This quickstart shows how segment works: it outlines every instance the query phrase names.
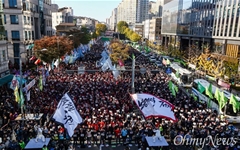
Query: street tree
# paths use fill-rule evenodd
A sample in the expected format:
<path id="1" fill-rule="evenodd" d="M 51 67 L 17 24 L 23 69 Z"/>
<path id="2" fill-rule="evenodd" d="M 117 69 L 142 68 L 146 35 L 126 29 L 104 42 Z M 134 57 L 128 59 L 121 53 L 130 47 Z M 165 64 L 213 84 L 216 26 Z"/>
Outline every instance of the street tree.
<path id="1" fill-rule="evenodd" d="M 96 25 L 96 31 L 100 32 L 98 33 L 103 33 L 107 31 L 107 26 L 104 24 L 99 23 L 99 24 Z"/>
<path id="2" fill-rule="evenodd" d="M 78 46 L 82 43 L 81 42 L 82 37 L 83 39 L 84 33 L 80 31 L 82 30 L 73 29 L 75 30 L 70 30 L 70 31 L 67 35 L 73 42 L 74 49 L 75 48 L 80 47 Z"/>
<path id="3" fill-rule="evenodd" d="M 80 32 L 84 35 L 80 38 L 81 44 L 84 44 L 82 45 L 87 44 L 88 44 L 91 39 L 91 35 L 89 31 L 86 27 L 82 27 L 80 30 Z"/>
<path id="4" fill-rule="evenodd" d="M 125 61 L 126 60 L 129 58 L 129 51 L 130 47 L 127 45 L 122 44 L 121 42 L 117 40 L 113 40 L 110 44 L 110 48 L 112 51 L 111 55 L 110 56 L 113 62 L 114 63 L 118 63 L 119 60 Z"/>
<path id="5" fill-rule="evenodd" d="M 117 30 L 118 30 L 118 32 L 123 33 L 124 32 L 124 29 L 129 26 L 128 25 L 127 22 L 123 21 L 119 21 L 117 25 Z M 125 28 L 124 27 L 125 27 Z"/>
<path id="6" fill-rule="evenodd" d="M 130 37 L 130 39 L 131 41 L 136 42 L 140 40 L 141 38 L 138 34 L 134 32 Z"/>
<path id="7" fill-rule="evenodd" d="M 124 26 L 125 27 L 123 33 L 124 34 L 126 35 L 129 31 L 130 32 L 131 29 Z"/>
<path id="8" fill-rule="evenodd" d="M 131 35 L 135 32 L 131 30 L 128 30 L 130 31 L 125 34 L 127 38 L 131 39 Z"/>
<path id="9" fill-rule="evenodd" d="M 37 58 L 38 58 L 45 62 L 50 63 L 55 59 L 57 59 L 62 56 L 63 56 L 67 53 L 70 53 L 73 49 L 73 42 L 68 37 L 64 36 L 54 36 L 48 37 L 50 36 L 46 36 L 38 40 L 35 40 L 34 45 L 34 52 Z M 47 50 L 42 50 L 45 49 Z"/>
<path id="10" fill-rule="evenodd" d="M 97 32 L 96 34 L 96 29 L 92 34 L 91 38 L 92 37 L 94 39 L 98 37 Z"/>

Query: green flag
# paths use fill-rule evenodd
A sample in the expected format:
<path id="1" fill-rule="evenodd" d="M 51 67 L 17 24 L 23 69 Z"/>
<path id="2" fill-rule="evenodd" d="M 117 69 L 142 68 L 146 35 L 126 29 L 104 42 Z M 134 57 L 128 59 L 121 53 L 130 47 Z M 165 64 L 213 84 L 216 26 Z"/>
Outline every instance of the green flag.
<path id="1" fill-rule="evenodd" d="M 236 113 L 240 108 L 240 103 L 239 102 L 233 94 L 231 94 L 231 98 L 230 99 L 229 104 L 231 104 L 233 108 L 233 112 Z"/>
<path id="2" fill-rule="evenodd" d="M 24 97 L 22 90 L 20 90 L 20 106 L 23 106 L 25 100 Z"/>
<path id="3" fill-rule="evenodd" d="M 180 77 L 179 74 L 179 68 L 175 74 L 175 75 L 178 79 Z"/>
<path id="4" fill-rule="evenodd" d="M 39 88 L 42 92 L 43 88 L 43 85 L 42 76 L 41 74 L 39 81 Z"/>
<path id="5" fill-rule="evenodd" d="M 227 103 L 228 100 L 225 96 L 223 92 L 221 92 L 220 99 L 220 109 L 224 108 L 224 107 Z"/>
<path id="6" fill-rule="evenodd" d="M 145 48 L 146 53 L 149 53 L 150 51 L 150 50 L 146 45 Z"/>
<path id="7" fill-rule="evenodd" d="M 198 82 L 198 90 L 201 94 L 202 93 L 205 91 L 205 87 L 200 84 L 202 83 Z"/>
<path id="8" fill-rule="evenodd" d="M 173 81 L 169 81 L 169 88 L 172 93 L 172 95 L 176 97 L 175 86 L 172 82 Z"/>
<path id="9" fill-rule="evenodd" d="M 218 89 L 219 88 L 216 88 L 214 96 L 214 99 L 215 97 L 218 102 L 220 105 L 220 93 Z"/>
<path id="10" fill-rule="evenodd" d="M 212 84 L 210 83 L 208 87 L 207 89 L 206 87 L 205 94 L 209 96 L 209 98 L 213 99 L 212 90 Z"/>

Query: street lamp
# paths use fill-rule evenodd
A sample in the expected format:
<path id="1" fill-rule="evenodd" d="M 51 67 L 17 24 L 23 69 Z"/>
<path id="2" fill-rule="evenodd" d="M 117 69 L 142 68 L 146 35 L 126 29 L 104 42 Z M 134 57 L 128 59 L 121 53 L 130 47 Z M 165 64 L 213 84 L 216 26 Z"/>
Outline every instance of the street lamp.
<path id="1" fill-rule="evenodd" d="M 135 58 L 135 55 L 133 58 L 129 57 L 131 60 L 132 58 L 132 76 L 131 87 L 131 91 L 133 95 L 135 92 L 135 82 L 134 84 L 135 78 L 135 60 L 141 56 L 143 54 L 141 53 L 140 55 Z"/>

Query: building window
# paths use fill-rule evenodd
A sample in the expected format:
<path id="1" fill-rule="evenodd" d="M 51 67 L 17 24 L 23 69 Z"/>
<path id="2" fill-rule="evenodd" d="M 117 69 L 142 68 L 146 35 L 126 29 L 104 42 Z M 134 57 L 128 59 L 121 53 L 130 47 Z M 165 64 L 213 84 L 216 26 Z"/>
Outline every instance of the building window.
<path id="1" fill-rule="evenodd" d="M 26 17 L 25 15 L 24 18 L 24 24 L 27 24 Z"/>
<path id="2" fill-rule="evenodd" d="M 16 15 L 10 15 L 10 18 L 11 24 L 18 24 L 19 20 L 18 22 L 18 16 Z"/>
<path id="3" fill-rule="evenodd" d="M 25 40 L 28 40 L 28 33 L 29 32 L 25 31 Z"/>
<path id="4" fill-rule="evenodd" d="M 27 23 L 29 26 L 31 22 L 30 17 L 28 17 Z"/>
<path id="5" fill-rule="evenodd" d="M 19 43 L 13 43 L 13 47 L 14 59 L 14 63 L 20 64 L 19 63 L 19 58 L 20 54 Z M 17 57 L 17 58 L 16 59 L 16 57 Z"/>
<path id="6" fill-rule="evenodd" d="M 8 33 L 6 29 L 5 32 L 5 40 L 8 40 Z"/>
<path id="7" fill-rule="evenodd" d="M 31 25 L 33 25 L 33 17 L 31 17 Z"/>
<path id="8" fill-rule="evenodd" d="M 34 40 L 34 31 L 32 31 L 32 40 Z"/>
<path id="9" fill-rule="evenodd" d="M 9 0 L 9 7 L 12 8 L 17 8 L 17 0 Z"/>
<path id="10" fill-rule="evenodd" d="M 20 35 L 19 31 L 12 31 L 12 40 L 20 40 Z"/>
<path id="11" fill-rule="evenodd" d="M 4 16 L 4 24 L 7 24 L 6 17 L 5 13 Z"/>
<path id="12" fill-rule="evenodd" d="M 28 36 L 30 41 L 32 37 L 31 35 L 31 31 L 28 31 Z"/>
<path id="13" fill-rule="evenodd" d="M 5 50 L 2 50 L 2 55 L 3 61 L 6 61 L 6 54 Z"/>

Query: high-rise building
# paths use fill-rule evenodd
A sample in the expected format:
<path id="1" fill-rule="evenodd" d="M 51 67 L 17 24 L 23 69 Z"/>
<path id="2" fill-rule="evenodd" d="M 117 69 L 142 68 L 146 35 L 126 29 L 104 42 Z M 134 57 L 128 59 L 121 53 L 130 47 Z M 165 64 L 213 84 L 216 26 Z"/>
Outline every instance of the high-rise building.
<path id="1" fill-rule="evenodd" d="M 113 8 L 115 9 L 113 10 L 111 15 L 110 18 L 110 30 L 114 30 L 115 31 L 116 30 L 117 20 L 117 8 Z"/>
<path id="2" fill-rule="evenodd" d="M 118 5 L 117 12 L 117 22 L 121 21 L 125 21 L 129 24 L 140 23 L 145 20 L 148 19 L 148 0 L 122 0 L 122 2 Z"/>
<path id="3" fill-rule="evenodd" d="M 7 1 L 3 1 L 4 18 L 4 22 L 6 33 L 6 38 L 12 44 L 8 44 L 8 49 L 9 59 L 11 63 L 18 64 L 20 63 L 19 58 L 21 57 L 24 63 L 28 61 L 32 54 L 33 43 L 35 39 L 39 39 L 45 35 L 52 35 L 52 25 L 51 4 L 51 0 L 11 0 Z"/>
<path id="4" fill-rule="evenodd" d="M 216 2 L 215 12 L 213 30 L 213 38 L 215 39 L 215 43 L 219 43 L 223 47 L 222 52 L 222 54 L 225 54 L 231 57 L 240 58 L 240 18 L 239 20 L 240 14 L 240 0 L 221 0 Z"/>
<path id="5" fill-rule="evenodd" d="M 184 47 L 188 47 L 194 42 L 199 44 L 199 48 L 204 43 L 213 43 L 212 37 L 212 33 L 214 18 L 215 4 L 214 0 L 208 0 L 204 1 L 200 0 L 164 0 L 163 12 L 162 21 L 162 27 L 163 43 L 167 44 L 170 43 L 174 44 L 179 41 L 181 44 L 181 46 L 184 50 Z"/>
<path id="6" fill-rule="evenodd" d="M 153 17 L 162 17 L 162 11 L 164 0 L 159 0 L 155 1 L 150 1 L 149 4 L 149 15 Z"/>
<path id="7" fill-rule="evenodd" d="M 54 13 L 52 10 L 52 34 L 55 35 L 56 33 L 56 26 L 60 24 L 61 23 L 73 23 L 73 9 L 70 7 L 64 7 L 56 10 L 56 7 L 59 7 L 55 5 L 52 5 L 52 7 L 54 11 Z"/>
<path id="8" fill-rule="evenodd" d="M 2 0 L 0 0 L 0 86 L 5 83 L 6 79 L 6 77 L 7 79 L 9 74 L 8 61 L 8 56 L 7 43 L 5 35 L 4 20 L 3 9 Z"/>

